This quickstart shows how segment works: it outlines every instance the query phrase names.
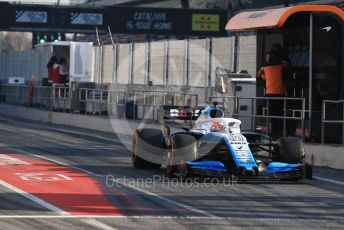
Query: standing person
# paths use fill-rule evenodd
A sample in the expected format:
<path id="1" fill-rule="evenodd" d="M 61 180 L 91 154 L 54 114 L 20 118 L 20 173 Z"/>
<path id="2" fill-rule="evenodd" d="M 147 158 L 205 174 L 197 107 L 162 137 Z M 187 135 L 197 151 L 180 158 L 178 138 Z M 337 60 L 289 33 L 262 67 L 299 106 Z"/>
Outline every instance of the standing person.
<path id="1" fill-rule="evenodd" d="M 59 84 L 60 82 L 60 65 L 58 63 L 54 63 L 51 69 L 51 79 L 54 84 Z"/>
<path id="2" fill-rule="evenodd" d="M 56 56 L 52 56 L 47 64 L 48 74 L 48 80 L 54 82 L 54 75 L 53 73 L 54 65 L 57 64 L 57 60 L 58 61 Z"/>
<path id="3" fill-rule="evenodd" d="M 65 58 L 61 57 L 59 60 L 58 65 L 59 63 L 59 83 L 63 83 L 64 84 L 68 82 L 68 73 L 69 75 L 68 68 L 68 64 Z"/>
<path id="4" fill-rule="evenodd" d="M 288 57 L 285 53 L 282 47 L 279 43 L 274 43 L 271 48 L 271 52 L 275 54 L 276 56 L 277 61 L 281 62 L 283 64 L 288 64 L 290 68 L 291 67 L 291 63 Z"/>
<path id="5" fill-rule="evenodd" d="M 283 82 L 282 76 L 285 69 L 289 68 L 289 63 L 283 63 L 277 56 L 274 52 L 270 52 L 266 54 L 265 64 L 258 72 L 257 77 L 262 79 L 265 83 L 265 97 L 285 97 L 287 90 Z M 267 115 L 274 116 L 282 116 L 283 112 L 284 100 L 273 99 L 269 101 L 269 114 Z M 282 135 L 283 125 L 283 120 L 279 118 L 280 119 L 271 119 L 271 126 L 272 138 L 276 139 Z"/>

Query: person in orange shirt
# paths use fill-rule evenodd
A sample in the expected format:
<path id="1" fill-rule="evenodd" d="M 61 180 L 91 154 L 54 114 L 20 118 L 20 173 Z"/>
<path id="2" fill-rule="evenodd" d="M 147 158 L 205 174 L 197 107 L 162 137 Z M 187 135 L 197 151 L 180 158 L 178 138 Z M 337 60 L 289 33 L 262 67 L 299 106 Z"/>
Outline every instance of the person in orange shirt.
<path id="1" fill-rule="evenodd" d="M 283 82 L 283 75 L 284 71 L 288 70 L 291 68 L 289 63 L 283 62 L 274 52 L 270 52 L 266 54 L 266 61 L 265 59 L 266 64 L 259 70 L 257 75 L 258 79 L 262 79 L 265 83 L 265 97 L 286 97 L 287 89 Z M 269 102 L 269 116 L 283 116 L 283 108 L 284 104 L 283 100 L 271 99 Z M 271 137 L 276 138 L 282 136 L 283 126 L 283 119 L 271 119 Z"/>

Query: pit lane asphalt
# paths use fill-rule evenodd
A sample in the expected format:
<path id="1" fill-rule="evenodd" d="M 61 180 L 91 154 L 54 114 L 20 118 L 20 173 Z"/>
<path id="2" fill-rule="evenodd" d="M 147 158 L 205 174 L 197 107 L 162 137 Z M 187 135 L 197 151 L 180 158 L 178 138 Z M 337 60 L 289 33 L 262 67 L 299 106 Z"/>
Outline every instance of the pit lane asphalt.
<path id="1" fill-rule="evenodd" d="M 90 176 L 96 177 L 103 183 L 108 183 L 108 188 L 105 192 L 110 200 L 119 207 L 124 217 L 87 217 L 59 216 L 55 213 L 0 185 L 0 229 L 180 229 L 196 229 L 269 228 L 289 229 L 294 228 L 306 228 L 310 229 L 321 228 L 344 228 L 344 186 L 343 171 L 315 167 L 314 174 L 320 179 L 295 183 L 285 182 L 241 182 L 234 185 L 223 183 L 215 183 L 175 182 L 168 181 L 166 177 L 159 181 L 151 182 L 166 174 L 163 169 L 156 171 L 134 169 L 131 165 L 130 153 L 115 134 L 99 132 L 0 116 L 0 144 L 7 148 L 11 148 L 23 154 L 33 154 L 42 158 L 56 161 L 91 174 Z M 117 178 L 118 184 L 105 179 L 107 174 L 108 178 Z M 319 178 L 329 179 L 340 183 L 333 183 Z M 141 183 L 144 178 L 147 184 Z"/>

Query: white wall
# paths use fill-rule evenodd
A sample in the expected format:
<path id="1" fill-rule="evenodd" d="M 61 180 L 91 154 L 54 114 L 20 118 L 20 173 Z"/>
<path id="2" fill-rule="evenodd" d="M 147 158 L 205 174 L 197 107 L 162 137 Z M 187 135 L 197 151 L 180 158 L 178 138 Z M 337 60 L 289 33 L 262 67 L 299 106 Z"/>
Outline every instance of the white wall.
<path id="1" fill-rule="evenodd" d="M 247 70 L 249 74 L 251 74 L 254 78 L 256 75 L 257 70 L 256 67 L 256 59 L 257 55 L 256 48 L 257 44 L 255 35 L 250 35 L 252 36 L 240 36 L 239 38 L 238 51 L 238 58 L 237 69 L 238 71 L 243 70 Z"/>
<path id="2" fill-rule="evenodd" d="M 130 79 L 129 78 L 131 69 L 130 71 L 131 64 L 130 63 L 131 58 L 130 57 L 131 53 L 130 46 L 132 44 L 126 43 L 128 44 L 120 44 L 119 48 L 118 61 L 118 83 L 122 84 L 126 84 L 130 83 Z"/>
<path id="3" fill-rule="evenodd" d="M 100 79 L 101 69 L 100 62 L 101 64 L 100 53 L 100 48 L 99 46 L 95 46 L 94 48 L 93 46 L 93 74 L 92 79 L 93 77 L 94 82 L 99 83 Z"/>
<path id="4" fill-rule="evenodd" d="M 185 58 L 186 42 L 183 40 L 179 40 L 175 41 L 169 41 L 169 50 L 168 71 L 168 84 L 175 85 L 179 85 L 177 86 L 184 85 L 186 82 L 186 78 L 185 80 L 186 72 Z"/>
<path id="5" fill-rule="evenodd" d="M 225 37 L 223 38 L 214 38 L 212 41 L 212 51 L 211 78 L 211 82 L 212 86 L 214 86 L 215 74 L 216 67 L 224 68 L 226 69 L 233 70 L 234 66 L 234 37 Z"/>
<path id="6" fill-rule="evenodd" d="M 208 53 L 206 41 L 205 39 L 201 39 L 199 40 L 190 40 L 189 45 L 189 85 L 192 86 L 199 87 L 203 87 L 207 85 L 207 70 L 208 66 L 207 61 L 207 57 Z"/>
<path id="7" fill-rule="evenodd" d="M 147 67 L 147 63 L 146 56 L 147 48 L 148 44 L 146 43 L 137 43 L 136 45 L 135 43 L 133 62 L 133 83 L 136 84 L 146 84 Z"/>
<path id="8" fill-rule="evenodd" d="M 102 71 L 102 75 L 103 79 L 102 83 L 112 83 L 114 82 L 115 72 L 115 61 L 116 46 L 109 45 L 105 45 L 104 47 L 103 45 L 103 55 L 102 62 L 103 60 Z"/>
<path id="9" fill-rule="evenodd" d="M 153 85 L 163 85 L 165 80 L 164 78 L 165 58 L 165 41 L 161 41 L 157 42 L 153 42 L 151 43 L 150 64 L 150 80 L 153 81 Z"/>

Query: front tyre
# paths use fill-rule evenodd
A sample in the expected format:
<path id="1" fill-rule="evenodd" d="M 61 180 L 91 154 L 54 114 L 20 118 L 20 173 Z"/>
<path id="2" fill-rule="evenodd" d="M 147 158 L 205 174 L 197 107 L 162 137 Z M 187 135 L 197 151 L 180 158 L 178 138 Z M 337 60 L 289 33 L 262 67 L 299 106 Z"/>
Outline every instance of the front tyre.
<path id="1" fill-rule="evenodd" d="M 304 178 L 308 179 L 312 179 L 312 176 L 313 166 L 309 164 L 305 163 L 305 153 L 304 146 L 302 142 L 299 138 L 295 137 L 284 137 L 279 139 L 278 138 L 277 145 L 278 143 L 279 157 L 282 162 L 283 162 L 291 164 L 300 164 L 304 165 L 304 176 L 302 177 L 296 178 L 293 180 L 299 180 Z"/>
<path id="2" fill-rule="evenodd" d="M 278 139 L 277 143 L 279 152 L 279 157 L 281 161 L 286 163 L 293 164 L 298 164 L 296 163 L 304 164 L 305 162 L 305 152 L 304 147 L 302 142 L 299 138 L 295 137 L 283 137 L 279 139 Z"/>

